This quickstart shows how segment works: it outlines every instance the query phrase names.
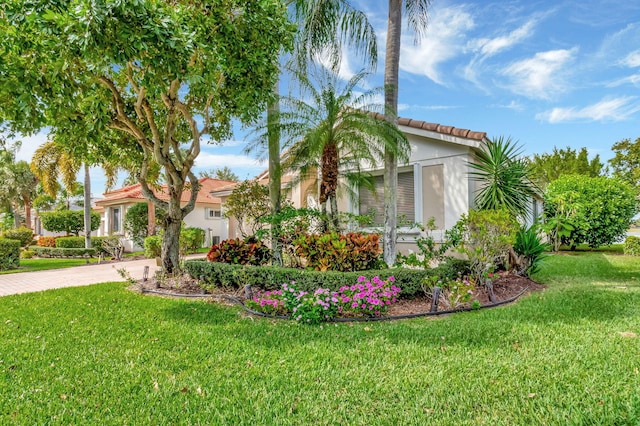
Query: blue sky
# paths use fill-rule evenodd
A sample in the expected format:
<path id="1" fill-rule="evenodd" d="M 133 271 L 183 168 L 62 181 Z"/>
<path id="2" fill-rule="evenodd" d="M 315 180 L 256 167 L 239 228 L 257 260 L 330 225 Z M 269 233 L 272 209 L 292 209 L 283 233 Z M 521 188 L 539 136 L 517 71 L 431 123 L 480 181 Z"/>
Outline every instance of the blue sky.
<path id="1" fill-rule="evenodd" d="M 592 155 L 599 154 L 603 161 L 612 157 L 611 145 L 624 138 L 637 139 L 640 134 L 640 2 L 629 0 L 537 1 L 433 0 L 427 36 L 416 46 L 412 33 L 403 32 L 399 89 L 399 115 L 405 117 L 486 132 L 489 137 L 510 136 L 520 142 L 526 154 L 549 152 L 555 147 L 587 148 Z M 239 131 L 223 146 L 205 146 L 197 164 L 197 170 L 229 166 L 242 178 L 252 177 L 266 167 L 242 153 L 244 133 Z M 386 38 L 387 0 L 353 0 L 355 4 L 367 13 L 378 34 L 379 44 L 379 65 L 367 83 L 372 87 L 383 85 L 384 47 Z M 36 147 L 47 139 L 45 133 L 24 139 L 19 158 L 29 160 Z M 363 66 L 357 57 L 345 51 L 341 75 L 347 78 Z M 92 172 L 94 195 L 101 195 L 105 179 L 98 169 Z"/>

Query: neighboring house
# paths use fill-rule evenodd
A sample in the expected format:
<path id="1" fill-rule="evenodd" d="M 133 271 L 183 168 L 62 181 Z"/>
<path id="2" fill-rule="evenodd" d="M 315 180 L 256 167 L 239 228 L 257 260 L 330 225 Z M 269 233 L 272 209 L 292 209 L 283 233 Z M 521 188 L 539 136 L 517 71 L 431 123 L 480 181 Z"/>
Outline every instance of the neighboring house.
<path id="1" fill-rule="evenodd" d="M 200 187 L 194 210 L 183 219 L 185 226 L 201 228 L 205 231 L 205 247 L 228 237 L 227 231 L 228 227 L 227 221 L 222 215 L 220 198 L 212 196 L 211 192 L 219 188 L 227 186 L 234 182 L 208 178 L 199 179 Z M 124 230 L 124 219 L 127 209 L 139 202 L 147 202 L 150 207 L 154 206 L 143 197 L 140 183 L 104 193 L 105 198 L 96 201 L 96 210 L 101 214 L 101 224 L 97 235 L 123 235 L 125 239 L 125 251 L 139 250 L 127 236 Z M 166 185 L 162 185 L 155 193 L 160 199 L 167 200 Z M 187 203 L 190 197 L 190 190 L 185 190 L 182 195 L 181 201 L 183 205 Z M 153 224 L 155 209 L 150 208 L 150 219 Z"/>

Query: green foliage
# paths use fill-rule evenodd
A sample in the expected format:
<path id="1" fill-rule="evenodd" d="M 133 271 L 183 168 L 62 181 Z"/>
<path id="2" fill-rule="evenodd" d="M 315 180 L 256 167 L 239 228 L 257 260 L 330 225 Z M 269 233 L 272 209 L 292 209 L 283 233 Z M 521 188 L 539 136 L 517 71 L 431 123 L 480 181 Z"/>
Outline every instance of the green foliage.
<path id="1" fill-rule="evenodd" d="M 33 230 L 25 227 L 17 228 L 7 230 L 2 233 L 2 237 L 9 239 L 16 240 L 20 241 L 22 247 L 26 247 L 30 245 L 33 239 Z"/>
<path id="2" fill-rule="evenodd" d="M 204 245 L 205 235 L 205 231 L 202 229 L 194 227 L 189 227 L 185 228 L 182 228 L 180 234 L 180 247 L 182 254 L 193 253 L 200 249 Z"/>
<path id="3" fill-rule="evenodd" d="M 563 149 L 559 149 L 554 146 L 552 154 L 535 154 L 531 161 L 533 177 L 540 187 L 544 188 L 549 183 L 564 175 L 577 174 L 592 177 L 596 177 L 602 175 L 604 167 L 598 154 L 593 159 L 589 160 L 587 149 L 584 147 L 578 152 L 570 147 Z"/>
<path id="4" fill-rule="evenodd" d="M 640 206 L 637 197 L 637 191 L 628 184 L 616 178 L 602 177 L 591 178 L 582 176 L 571 175 L 562 177 L 548 185 L 544 195 L 545 201 L 544 215 L 546 224 L 545 228 L 552 240 L 560 241 L 573 247 L 579 244 L 586 243 L 592 248 L 611 244 L 625 236 L 634 216 L 638 213 Z M 553 229 L 558 220 L 563 225 L 567 224 L 554 236 Z"/>
<path id="5" fill-rule="evenodd" d="M 55 240 L 55 247 L 60 248 L 84 248 L 85 244 L 85 237 L 60 237 Z"/>
<path id="6" fill-rule="evenodd" d="M 97 236 L 95 237 L 91 237 L 91 246 L 95 249 L 97 253 L 110 254 L 106 248 L 117 244 L 120 238 L 116 236 Z M 81 246 L 84 247 L 84 244 Z"/>
<path id="7" fill-rule="evenodd" d="M 34 251 L 29 249 L 24 249 L 26 250 L 22 250 L 20 254 L 21 259 L 31 259 L 33 256 L 34 258 L 35 253 Z"/>
<path id="8" fill-rule="evenodd" d="M 154 236 L 149 236 L 144 239 L 144 253 L 145 257 L 150 258 L 161 257 L 162 241 L 162 237 L 157 235 Z"/>
<path id="9" fill-rule="evenodd" d="M 271 255 L 270 249 L 259 240 L 254 237 L 248 237 L 242 240 L 238 238 L 224 240 L 219 243 L 212 246 L 206 257 L 209 262 L 218 262 L 230 264 L 249 265 L 263 265 L 269 262 Z"/>
<path id="10" fill-rule="evenodd" d="M 16 240 L 0 237 L 0 270 L 5 270 L 18 268 L 20 265 L 20 252 L 21 242 L 18 240 Z"/>
<path id="11" fill-rule="evenodd" d="M 418 248 L 418 252 L 411 253 L 407 255 L 398 254 L 396 263 L 399 265 L 404 265 L 426 269 L 431 268 L 431 261 L 438 261 L 442 260 L 448 250 L 459 245 L 461 236 L 458 228 L 455 227 L 446 231 L 444 241 L 438 244 L 432 234 L 436 227 L 434 218 L 430 218 L 426 225 L 416 224 L 410 226 L 416 226 L 421 230 L 421 234 L 415 239 L 415 243 Z"/>
<path id="12" fill-rule="evenodd" d="M 624 246 L 624 254 L 634 256 L 640 256 L 640 237 L 633 236 L 629 236 L 625 239 Z"/>
<path id="13" fill-rule="evenodd" d="M 469 174 L 473 180 L 480 182 L 480 187 L 475 196 L 475 202 L 478 209 L 506 209 L 514 215 L 522 217 L 527 216 L 532 198 L 539 192 L 536 186 L 532 181 L 532 169 L 529 163 L 519 157 L 523 149 L 516 144 L 518 143 L 508 138 L 502 137 L 488 141 L 483 150 L 476 154 L 475 161 L 468 164 L 472 170 Z"/>
<path id="14" fill-rule="evenodd" d="M 615 143 L 612 147 L 612 151 L 616 154 L 613 158 L 609 160 L 614 176 L 615 176 L 635 187 L 640 186 L 640 138 L 637 138 L 634 142 L 629 139 L 624 139 Z"/>
<path id="15" fill-rule="evenodd" d="M 495 271 L 498 267 L 508 265 L 508 256 L 509 250 L 516 241 L 516 235 L 519 225 L 509 210 L 470 210 L 468 215 L 463 215 L 458 224 L 461 232 L 461 242 L 459 250 L 467 256 L 470 264 L 472 278 L 477 282 L 483 284 L 488 273 Z"/>
<path id="16" fill-rule="evenodd" d="M 80 232 L 84 230 L 84 213 L 80 210 L 59 210 L 61 211 L 43 212 L 40 213 L 43 228 L 51 232 L 64 232 L 68 235 L 73 234 L 78 236 Z M 91 230 L 93 231 L 98 229 L 100 225 L 100 216 L 97 212 L 91 211 Z"/>
<path id="17" fill-rule="evenodd" d="M 300 235 L 294 242 L 296 255 L 305 260 L 307 268 L 322 271 L 357 271 L 371 269 L 377 265 L 381 250 L 379 246 L 379 234 L 354 233 L 340 234 L 332 232 L 320 235 L 314 234 Z"/>
<path id="18" fill-rule="evenodd" d="M 144 202 L 140 202 L 133 205 L 127 209 L 124 219 L 124 229 L 136 245 L 142 247 L 144 244 L 144 240 L 148 233 L 148 204 Z"/>
<path id="19" fill-rule="evenodd" d="M 206 171 L 200 171 L 198 175 L 202 178 L 211 178 L 228 181 L 238 181 L 240 180 L 237 174 L 232 171 L 232 169 L 227 166 L 220 168 L 216 168 Z"/>
<path id="20" fill-rule="evenodd" d="M 78 257 L 86 255 L 90 256 L 94 256 L 97 252 L 95 248 L 70 248 L 48 247 L 31 246 L 29 250 L 32 250 L 36 256 L 41 257 Z"/>
<path id="21" fill-rule="evenodd" d="M 516 272 L 528 276 L 537 272 L 541 261 L 546 257 L 545 252 L 549 249 L 549 245 L 543 242 L 538 232 L 538 228 L 535 224 L 527 228 L 522 226 L 517 233 L 515 243 L 513 247 L 514 251 L 518 256 L 518 266 Z"/>
<path id="22" fill-rule="evenodd" d="M 232 217 L 236 218 L 241 236 L 244 238 L 255 235 L 258 231 L 264 227 L 264 218 L 270 214 L 269 191 L 267 187 L 254 180 L 246 180 L 236 186 L 225 202 L 225 217 L 229 218 Z"/>
<path id="23" fill-rule="evenodd" d="M 402 268 L 349 272 L 305 270 L 272 266 L 261 266 L 235 265 L 216 262 L 207 262 L 199 260 L 189 260 L 184 263 L 184 268 L 190 275 L 196 278 L 204 277 L 202 286 L 240 288 L 248 283 L 252 287 L 267 290 L 279 290 L 284 283 L 290 283 L 294 281 L 298 290 L 312 293 L 319 288 L 326 288 L 332 291 L 338 291 L 343 285 L 350 285 L 357 281 L 359 276 L 365 276 L 369 281 L 376 276 L 395 276 L 394 284 L 402 289 L 401 295 L 408 297 L 419 295 L 422 290 L 421 284 L 423 279 L 430 274 L 436 274 L 441 270 L 435 269 L 430 271 L 406 269 Z"/>

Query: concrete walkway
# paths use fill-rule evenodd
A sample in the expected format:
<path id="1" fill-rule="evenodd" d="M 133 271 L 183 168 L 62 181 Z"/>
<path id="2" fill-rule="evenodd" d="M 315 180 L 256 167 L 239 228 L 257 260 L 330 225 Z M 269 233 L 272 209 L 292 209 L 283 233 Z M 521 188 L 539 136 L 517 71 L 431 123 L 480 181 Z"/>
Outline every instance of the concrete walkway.
<path id="1" fill-rule="evenodd" d="M 41 291 L 58 288 L 82 286 L 106 282 L 120 282 L 127 281 L 116 270 L 123 268 L 136 280 L 143 279 L 144 266 L 149 266 L 149 278 L 153 275 L 158 268 L 155 259 L 139 260 L 100 264 L 93 264 L 61 269 L 0 275 L 0 296 Z M 203 254 L 187 256 L 188 258 L 203 257 Z"/>

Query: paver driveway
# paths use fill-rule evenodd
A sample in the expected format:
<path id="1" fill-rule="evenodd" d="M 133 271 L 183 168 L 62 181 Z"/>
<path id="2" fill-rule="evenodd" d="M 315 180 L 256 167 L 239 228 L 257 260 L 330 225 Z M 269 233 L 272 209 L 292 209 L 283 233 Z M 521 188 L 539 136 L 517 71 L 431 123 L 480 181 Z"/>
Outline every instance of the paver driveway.
<path id="1" fill-rule="evenodd" d="M 61 269 L 0 275 L 0 296 L 41 291 L 52 289 L 67 287 L 82 286 L 105 282 L 126 281 L 116 270 L 124 267 L 134 279 L 142 279 L 145 265 L 150 267 L 149 274 L 150 278 L 158 268 L 155 259 L 138 260 L 101 264 L 93 264 Z M 188 257 L 203 257 L 197 255 Z"/>

